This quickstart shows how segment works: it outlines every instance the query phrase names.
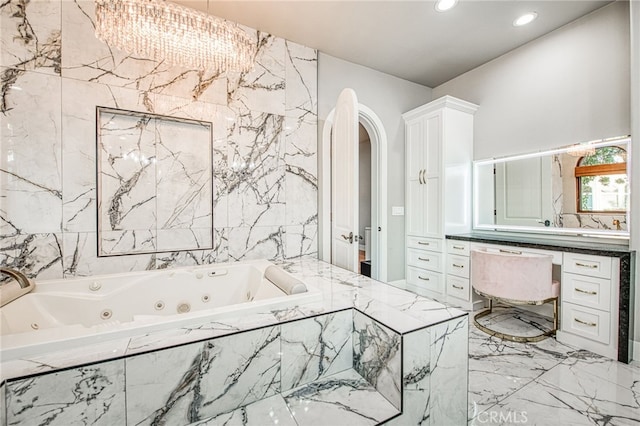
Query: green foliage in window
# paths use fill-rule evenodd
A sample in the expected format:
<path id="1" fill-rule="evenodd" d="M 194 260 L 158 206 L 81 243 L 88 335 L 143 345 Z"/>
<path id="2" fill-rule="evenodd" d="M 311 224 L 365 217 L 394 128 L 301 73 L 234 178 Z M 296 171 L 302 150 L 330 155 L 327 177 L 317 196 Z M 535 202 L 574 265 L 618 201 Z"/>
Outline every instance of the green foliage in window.
<path id="1" fill-rule="evenodd" d="M 612 146 L 607 146 L 605 147 L 601 147 L 596 149 L 594 154 L 583 157 L 580 161 L 579 165 L 583 166 L 594 165 L 608 164 L 621 163 L 626 162 L 626 151 L 620 147 Z"/>

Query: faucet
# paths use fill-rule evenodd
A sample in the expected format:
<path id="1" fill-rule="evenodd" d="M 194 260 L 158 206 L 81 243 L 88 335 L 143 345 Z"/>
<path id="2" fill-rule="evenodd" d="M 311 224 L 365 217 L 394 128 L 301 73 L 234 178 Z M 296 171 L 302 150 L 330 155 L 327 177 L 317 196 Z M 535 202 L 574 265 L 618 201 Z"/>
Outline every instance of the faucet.
<path id="1" fill-rule="evenodd" d="M 35 283 L 31 280 L 23 273 L 14 269 L 2 267 L 0 269 L 0 273 L 13 279 L 17 284 L 3 280 L 0 284 L 0 307 L 5 305 L 30 292 L 35 288 Z"/>

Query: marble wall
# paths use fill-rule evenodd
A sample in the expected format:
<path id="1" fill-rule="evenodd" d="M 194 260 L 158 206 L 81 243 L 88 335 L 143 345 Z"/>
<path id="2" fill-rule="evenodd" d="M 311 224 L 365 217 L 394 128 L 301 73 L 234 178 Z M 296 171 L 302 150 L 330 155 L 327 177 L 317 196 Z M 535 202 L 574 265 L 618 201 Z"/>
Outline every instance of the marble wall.
<path id="1" fill-rule="evenodd" d="M 317 252 L 317 51 L 246 27 L 257 46 L 254 68 L 245 74 L 222 74 L 180 68 L 126 54 L 99 41 L 93 34 L 93 0 L 10 0 L 0 5 L 1 41 L 0 72 L 2 76 L 0 123 L 2 130 L 0 153 L 0 264 L 25 271 L 31 276 L 44 279 L 257 258 L 284 259 Z M 213 248 L 111 257 L 97 257 L 96 142 L 96 106 L 109 107 L 213 122 Z M 149 192 L 161 190 L 156 184 Z"/>

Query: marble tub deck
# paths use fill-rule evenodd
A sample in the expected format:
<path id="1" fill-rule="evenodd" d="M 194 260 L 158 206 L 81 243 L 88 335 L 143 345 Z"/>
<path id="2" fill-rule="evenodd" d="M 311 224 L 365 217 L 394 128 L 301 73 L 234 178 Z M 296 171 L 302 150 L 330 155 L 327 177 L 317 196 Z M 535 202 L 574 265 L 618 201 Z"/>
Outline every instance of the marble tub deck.
<path id="1" fill-rule="evenodd" d="M 321 289 L 322 299 L 287 308 L 259 311 L 252 314 L 113 340 L 76 349 L 31 356 L 0 363 L 3 384 L 0 389 L 6 424 L 64 424 L 79 419 L 86 424 L 156 424 L 154 419 L 160 419 L 162 424 L 345 424 L 376 424 L 391 419 L 388 424 L 417 424 L 428 418 L 432 424 L 466 423 L 467 392 L 468 313 L 311 258 L 303 258 L 283 263 L 282 267 L 308 284 Z M 248 392 L 221 392 L 228 386 L 216 381 L 243 382 Z M 223 371 L 213 364 L 222 359 Z"/>
<path id="2" fill-rule="evenodd" d="M 560 343 L 551 338 L 535 343 L 514 343 L 490 336 L 477 329 L 470 317 L 469 345 L 469 425 L 510 425 L 514 424 L 545 425 L 640 425 L 640 363 L 636 361 L 626 364 Z M 521 311 L 512 316 L 502 309 L 481 320 L 491 322 L 491 326 L 501 330 L 525 334 L 531 323 L 541 323 L 540 318 Z"/>

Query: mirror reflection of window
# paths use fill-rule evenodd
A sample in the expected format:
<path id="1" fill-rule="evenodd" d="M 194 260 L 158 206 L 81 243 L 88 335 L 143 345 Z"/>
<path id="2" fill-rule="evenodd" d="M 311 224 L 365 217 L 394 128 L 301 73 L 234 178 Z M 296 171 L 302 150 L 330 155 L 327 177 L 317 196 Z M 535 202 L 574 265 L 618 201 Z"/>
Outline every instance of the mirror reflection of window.
<path id="1" fill-rule="evenodd" d="M 629 198 L 629 185 L 626 167 L 627 153 L 623 148 L 616 146 L 597 147 L 593 153 L 584 156 L 578 161 L 575 171 L 578 192 L 577 203 L 578 212 L 595 212 L 622 213 L 626 212 Z"/>

